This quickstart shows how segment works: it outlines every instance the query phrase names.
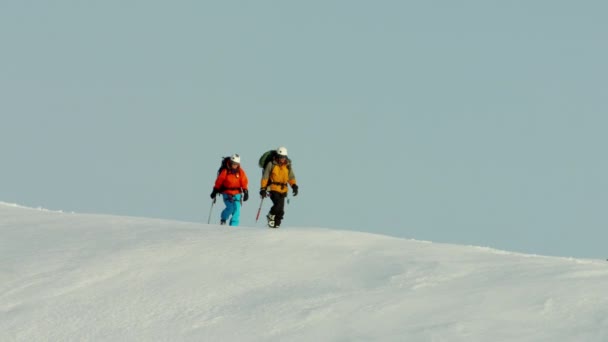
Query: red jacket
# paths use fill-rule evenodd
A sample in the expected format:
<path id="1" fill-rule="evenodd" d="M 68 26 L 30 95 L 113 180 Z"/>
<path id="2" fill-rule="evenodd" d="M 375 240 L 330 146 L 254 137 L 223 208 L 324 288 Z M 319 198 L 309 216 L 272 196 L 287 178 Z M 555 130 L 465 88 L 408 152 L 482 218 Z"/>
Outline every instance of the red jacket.
<path id="1" fill-rule="evenodd" d="M 215 182 L 214 188 L 220 192 L 226 194 L 232 195 L 239 194 L 244 190 L 248 190 L 248 179 L 244 170 L 239 167 L 235 170 L 223 169 L 218 176 Z"/>

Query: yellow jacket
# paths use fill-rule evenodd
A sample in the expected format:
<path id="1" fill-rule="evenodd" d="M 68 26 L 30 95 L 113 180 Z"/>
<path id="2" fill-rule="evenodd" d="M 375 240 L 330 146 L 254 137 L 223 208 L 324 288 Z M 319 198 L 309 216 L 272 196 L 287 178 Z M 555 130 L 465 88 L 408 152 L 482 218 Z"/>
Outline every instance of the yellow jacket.
<path id="1" fill-rule="evenodd" d="M 287 193 L 288 189 L 287 184 L 291 186 L 295 185 L 296 183 L 295 175 L 290 165 L 286 164 L 279 164 L 275 161 L 273 161 L 267 165 L 263 172 L 263 175 L 261 181 L 261 188 L 269 191 L 273 191 L 281 193 Z"/>

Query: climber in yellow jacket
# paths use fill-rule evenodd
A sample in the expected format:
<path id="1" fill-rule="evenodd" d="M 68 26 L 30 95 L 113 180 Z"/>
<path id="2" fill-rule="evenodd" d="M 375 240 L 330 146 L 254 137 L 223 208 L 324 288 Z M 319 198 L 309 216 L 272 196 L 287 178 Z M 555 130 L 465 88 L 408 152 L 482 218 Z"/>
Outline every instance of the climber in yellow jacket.
<path id="1" fill-rule="evenodd" d="M 296 178 L 289 159 L 287 155 L 287 149 L 284 147 L 279 147 L 274 154 L 272 160 L 265 165 L 261 181 L 261 185 L 260 196 L 263 198 L 267 196 L 272 200 L 273 204 L 267 216 L 269 228 L 279 228 L 284 216 L 284 211 L 285 199 L 288 193 L 288 184 L 291 188 L 294 196 L 298 195 L 298 186 L 296 183 Z"/>

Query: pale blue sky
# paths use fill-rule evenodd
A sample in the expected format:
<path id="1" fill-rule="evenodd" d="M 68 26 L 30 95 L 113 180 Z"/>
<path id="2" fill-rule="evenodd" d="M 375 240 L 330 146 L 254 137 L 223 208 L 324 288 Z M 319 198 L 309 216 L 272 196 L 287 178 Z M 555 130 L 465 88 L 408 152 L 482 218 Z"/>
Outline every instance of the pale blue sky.
<path id="1" fill-rule="evenodd" d="M 608 222 L 608 162 L 605 157 L 608 99 L 608 24 L 605 19 L 608 5 L 602 1 L 129 1 L 26 1 L 0 0 L 0 116 L 0 151 L 2 155 L 0 200 L 69 211 L 105 213 L 206 222 L 210 204 L 209 195 L 221 155 L 240 153 L 254 194 L 259 188 L 258 156 L 266 150 L 283 144 L 290 150 L 301 191 L 287 208 L 285 226 L 314 226 L 360 230 L 417 239 L 486 246 L 530 253 L 582 257 L 605 258 Z M 242 226 L 252 226 L 260 200 L 255 195 L 243 208 Z"/>

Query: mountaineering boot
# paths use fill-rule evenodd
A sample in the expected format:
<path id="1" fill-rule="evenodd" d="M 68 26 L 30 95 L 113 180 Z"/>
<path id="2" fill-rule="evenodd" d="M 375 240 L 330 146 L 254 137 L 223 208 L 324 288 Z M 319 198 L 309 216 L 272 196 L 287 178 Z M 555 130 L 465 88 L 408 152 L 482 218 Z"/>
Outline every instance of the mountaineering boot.
<path id="1" fill-rule="evenodd" d="M 269 214 L 267 216 L 268 223 L 268 227 L 271 228 L 275 228 L 275 215 Z"/>
<path id="2" fill-rule="evenodd" d="M 282 215 L 276 215 L 274 219 L 274 224 L 275 228 L 279 228 L 282 222 L 282 218 L 283 219 Z"/>
<path id="3" fill-rule="evenodd" d="M 220 223 L 220 225 L 225 225 L 226 224 L 226 220 L 221 220 Z"/>

